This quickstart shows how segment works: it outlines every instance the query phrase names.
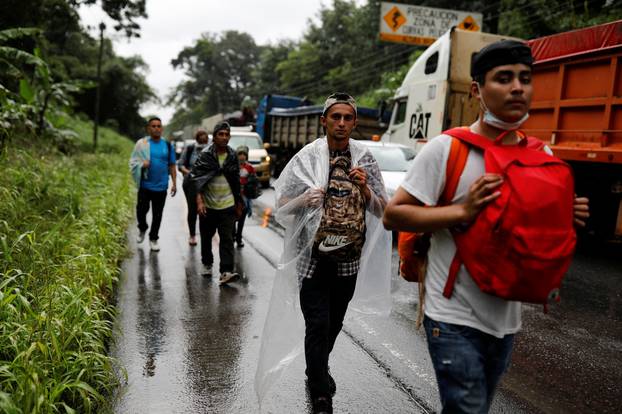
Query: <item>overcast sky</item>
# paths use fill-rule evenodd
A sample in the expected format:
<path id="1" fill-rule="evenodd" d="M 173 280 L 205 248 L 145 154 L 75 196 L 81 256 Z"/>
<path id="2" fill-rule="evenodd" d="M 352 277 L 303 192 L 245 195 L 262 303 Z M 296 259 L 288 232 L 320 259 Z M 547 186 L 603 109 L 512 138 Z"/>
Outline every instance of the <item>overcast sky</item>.
<path id="1" fill-rule="evenodd" d="M 149 71 L 146 76 L 148 82 L 160 97 L 164 98 L 183 78 L 182 71 L 172 69 L 170 62 L 184 47 L 189 46 L 205 32 L 221 32 L 227 30 L 234 30 L 249 33 L 258 44 L 276 43 L 280 40 L 287 39 L 299 40 L 306 29 L 308 19 L 315 19 L 322 4 L 331 5 L 331 0 L 308 0 L 299 1 L 283 0 L 147 0 L 146 4 L 148 17 L 137 22 L 141 25 L 141 38 L 128 40 L 112 29 L 113 24 L 98 6 L 82 7 L 80 13 L 83 25 L 96 27 L 102 19 L 108 25 L 106 36 L 113 39 L 116 53 L 122 56 L 140 55 L 149 66 Z M 158 114 L 166 124 L 173 116 L 173 108 L 150 104 L 141 109 L 142 115 Z M 99 35 L 97 28 L 91 28 L 90 33 L 95 37 Z M 357 0 L 357 4 L 363 4 L 365 0 Z"/>

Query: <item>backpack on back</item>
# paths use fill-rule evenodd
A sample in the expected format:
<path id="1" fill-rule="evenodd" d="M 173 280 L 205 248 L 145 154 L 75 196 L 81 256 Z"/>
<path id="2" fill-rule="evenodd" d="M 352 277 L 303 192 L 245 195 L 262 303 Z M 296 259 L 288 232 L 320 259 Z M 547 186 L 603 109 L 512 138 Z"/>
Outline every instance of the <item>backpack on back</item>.
<path id="1" fill-rule="evenodd" d="M 247 182 L 244 186 L 244 193 L 246 197 L 250 199 L 254 199 L 258 198 L 261 194 L 259 187 L 259 181 L 257 175 L 254 173 L 250 173 L 247 178 Z"/>
<path id="2" fill-rule="evenodd" d="M 517 145 L 502 145 L 503 134 L 493 141 L 462 128 L 454 128 L 443 133 L 484 150 L 485 172 L 503 175 L 503 183 L 499 188 L 500 196 L 485 206 L 471 225 L 464 232 L 452 231 L 457 251 L 451 266 L 443 294 L 447 298 L 451 297 L 459 268 L 463 264 L 480 289 L 484 292 L 509 300 L 545 304 L 552 299 L 557 299 L 561 282 L 571 262 L 576 242 L 576 235 L 573 224 L 574 183 L 571 169 L 565 162 L 542 151 L 544 144 L 531 136 L 522 138 Z"/>
<path id="3" fill-rule="evenodd" d="M 330 164 L 328 184 L 324 199 L 323 213 L 313 246 L 314 254 L 318 257 L 328 257 L 337 262 L 344 262 L 359 259 L 365 240 L 365 214 L 366 208 L 365 199 L 359 188 L 347 177 L 351 167 L 350 157 L 340 156 L 331 160 Z"/>
<path id="4" fill-rule="evenodd" d="M 195 149 L 195 144 L 192 143 L 187 146 L 185 153 L 185 157 L 183 163 L 183 164 L 187 169 L 191 169 L 190 162 L 193 153 Z"/>

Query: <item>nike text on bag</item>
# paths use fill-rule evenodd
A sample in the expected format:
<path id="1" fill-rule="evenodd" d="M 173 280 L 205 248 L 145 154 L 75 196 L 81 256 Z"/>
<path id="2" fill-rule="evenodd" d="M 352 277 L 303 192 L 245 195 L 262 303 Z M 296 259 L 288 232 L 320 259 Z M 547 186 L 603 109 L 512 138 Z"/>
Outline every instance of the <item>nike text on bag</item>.
<path id="1" fill-rule="evenodd" d="M 406 281 L 422 283 L 424 281 L 428 260 L 428 252 L 430 245 L 431 233 L 422 233 L 400 232 L 398 236 L 398 254 L 400 258 L 400 265 L 399 270 L 400 274 Z M 446 183 L 437 205 L 441 206 L 450 204 L 454 196 L 468 156 L 469 147 L 458 139 L 452 139 L 451 145 L 446 167 Z"/>
<path id="2" fill-rule="evenodd" d="M 359 188 L 348 178 L 351 162 L 348 157 L 339 156 L 331 160 L 328 185 L 326 189 L 322 218 L 314 242 L 314 255 L 328 257 L 335 261 L 340 262 L 357 260 L 360 256 L 365 239 L 365 199 Z"/>
<path id="3" fill-rule="evenodd" d="M 443 132 L 484 151 L 485 172 L 501 174 L 504 180 L 499 190 L 501 195 L 484 208 L 473 223 L 463 232 L 452 232 L 458 250 L 451 265 L 443 295 L 447 298 L 451 296 L 458 272 L 462 263 L 482 291 L 509 300 L 545 304 L 552 299 L 557 299 L 561 282 L 571 262 L 576 242 L 576 235 L 573 225 L 574 184 L 571 169 L 566 163 L 542 151 L 543 143 L 534 138 L 523 137 L 517 145 L 502 145 L 503 134 L 493 141 L 464 129 L 456 128 Z"/>

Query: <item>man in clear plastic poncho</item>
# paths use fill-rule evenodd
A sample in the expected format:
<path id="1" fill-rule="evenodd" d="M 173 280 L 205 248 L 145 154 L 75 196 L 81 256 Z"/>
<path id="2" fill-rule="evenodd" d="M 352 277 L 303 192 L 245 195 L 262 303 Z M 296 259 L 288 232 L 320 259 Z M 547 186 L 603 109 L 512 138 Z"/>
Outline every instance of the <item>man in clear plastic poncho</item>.
<path id="1" fill-rule="evenodd" d="M 301 149 L 287 165 L 276 182 L 276 220 L 285 227 L 284 249 L 275 279 L 269 311 L 264 329 L 255 385 L 260 400 L 286 367 L 301 351 L 304 336 L 307 384 L 311 398 L 314 412 L 332 412 L 332 396 L 337 389 L 328 369 L 329 354 L 341 329 L 350 300 L 354 297 L 352 308 L 365 313 L 387 313 L 390 309 L 390 274 L 391 244 L 390 233 L 384 230 L 381 221 L 387 198 L 378 164 L 365 145 L 350 139 L 350 134 L 357 122 L 357 108 L 354 99 L 347 94 L 335 93 L 326 100 L 321 121 L 327 136 L 318 139 Z"/>

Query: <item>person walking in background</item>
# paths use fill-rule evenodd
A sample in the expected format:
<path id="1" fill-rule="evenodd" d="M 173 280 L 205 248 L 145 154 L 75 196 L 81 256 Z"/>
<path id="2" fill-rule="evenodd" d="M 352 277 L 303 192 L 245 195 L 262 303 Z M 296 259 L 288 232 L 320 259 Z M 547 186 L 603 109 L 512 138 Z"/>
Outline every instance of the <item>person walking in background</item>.
<path id="1" fill-rule="evenodd" d="M 171 144 L 162 138 L 162 123 L 159 117 L 153 117 L 148 120 L 147 129 L 149 136 L 141 139 L 137 142 L 130 158 L 130 167 L 133 178 L 138 187 L 138 193 L 136 211 L 139 233 L 136 243 L 142 243 L 145 237 L 146 232 L 149 227 L 146 217 L 150 207 L 152 211 L 151 229 L 149 233 L 150 246 L 151 250 L 156 252 L 160 250 L 158 243 L 160 226 L 168 188 L 170 174 L 172 181 L 171 196 L 176 196 L 176 183 L 175 152 Z"/>
<path id="2" fill-rule="evenodd" d="M 248 194 L 249 188 L 247 188 L 248 184 L 257 183 L 254 167 L 247 161 L 249 149 L 247 146 L 241 145 L 236 150 L 240 166 L 240 175 L 241 193 L 244 206 L 241 216 L 237 221 L 235 232 L 235 240 L 238 248 L 245 247 L 242 238 L 242 234 L 245 221 L 247 215 L 250 217 L 252 210 L 251 198 L 256 198 L 256 194 Z M 255 180 L 251 179 L 255 175 Z M 253 191 L 257 191 L 256 187 Z"/>
<path id="3" fill-rule="evenodd" d="M 479 147 L 469 146 L 462 173 L 459 177 L 453 198 L 445 203 L 441 202 L 449 172 L 448 162 L 457 142 L 450 134 L 443 134 L 430 140 L 418 154 L 404 181 L 385 210 L 384 223 L 387 229 L 412 232 L 431 232 L 432 236 L 424 285 L 424 324 L 431 358 L 435 371 L 444 413 L 488 413 L 498 383 L 509 365 L 515 334 L 521 329 L 521 302 L 506 299 L 483 292 L 464 265 L 455 266 L 457 255 L 455 236 L 466 233 L 487 206 L 501 196 L 504 180 L 509 179 L 498 174 L 486 173 L 484 155 Z M 518 149 L 520 140 L 527 140 L 516 130 L 527 118 L 532 96 L 531 69 L 533 61 L 530 48 L 522 42 L 505 40 L 487 46 L 473 56 L 471 68 L 472 81 L 471 93 L 479 102 L 480 109 L 478 118 L 465 133 L 481 136 L 481 140 L 491 143 L 500 136 L 501 144 Z M 576 225 L 582 225 L 589 214 L 587 198 L 574 198 L 574 217 Z M 458 274 L 453 291 L 447 289 L 452 269 Z M 558 213 L 570 217 L 571 211 Z M 551 153 L 549 147 L 543 147 L 543 151 Z M 499 246 L 499 251 L 503 250 L 508 246 Z M 540 210 L 532 214 L 543 214 Z"/>
<path id="4" fill-rule="evenodd" d="M 184 147 L 177 164 L 179 170 L 183 176 L 183 182 L 182 187 L 187 203 L 188 210 L 187 219 L 189 234 L 189 244 L 193 246 L 197 245 L 196 233 L 197 209 L 195 189 L 191 182 L 190 172 L 195 162 L 202 150 L 208 146 L 209 138 L 207 132 L 203 129 L 198 129 L 194 134 L 195 142 Z"/>
<path id="5" fill-rule="evenodd" d="M 212 238 L 217 230 L 220 240 L 219 245 L 220 267 L 220 284 L 226 284 L 236 279 L 240 276 L 234 272 L 234 242 L 233 238 L 235 221 L 241 214 L 243 207 L 240 188 L 240 172 L 238 159 L 234 150 L 228 146 L 230 135 L 230 125 L 226 122 L 221 122 L 214 127 L 212 145 L 200 153 L 190 173 L 195 186 L 197 207 L 201 239 L 201 252 L 202 262 L 204 266 L 202 274 L 211 277 L 213 270 Z"/>

